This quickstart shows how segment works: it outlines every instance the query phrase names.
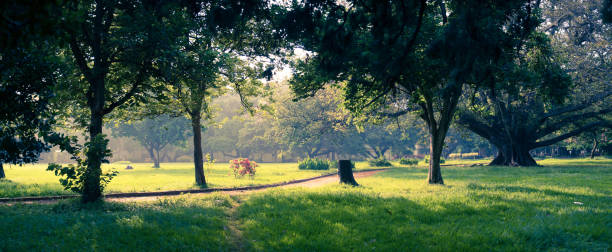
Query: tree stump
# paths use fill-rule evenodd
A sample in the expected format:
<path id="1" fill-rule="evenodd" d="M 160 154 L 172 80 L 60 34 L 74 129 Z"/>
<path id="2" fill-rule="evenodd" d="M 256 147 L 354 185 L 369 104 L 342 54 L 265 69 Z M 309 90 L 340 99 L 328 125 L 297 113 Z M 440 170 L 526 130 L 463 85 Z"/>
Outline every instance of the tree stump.
<path id="1" fill-rule="evenodd" d="M 355 181 L 353 174 L 351 161 L 349 160 L 339 160 L 338 163 L 338 174 L 340 179 L 340 183 L 354 185 L 352 186 L 356 186 L 360 185 Z"/>

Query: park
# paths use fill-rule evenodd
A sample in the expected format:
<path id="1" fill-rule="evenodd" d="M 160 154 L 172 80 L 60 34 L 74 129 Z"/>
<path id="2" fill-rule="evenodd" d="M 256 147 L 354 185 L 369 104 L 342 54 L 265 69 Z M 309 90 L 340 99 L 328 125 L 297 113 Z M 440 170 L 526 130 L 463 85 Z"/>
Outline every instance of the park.
<path id="1" fill-rule="evenodd" d="M 124 1 L 120 0 L 52 1 L 9 1 L 0 2 L 0 233 L 0 251 L 608 251 L 612 244 L 612 1 L 526 0 L 485 1 L 471 0 L 310 0 L 298 1 L 240 0 Z"/>

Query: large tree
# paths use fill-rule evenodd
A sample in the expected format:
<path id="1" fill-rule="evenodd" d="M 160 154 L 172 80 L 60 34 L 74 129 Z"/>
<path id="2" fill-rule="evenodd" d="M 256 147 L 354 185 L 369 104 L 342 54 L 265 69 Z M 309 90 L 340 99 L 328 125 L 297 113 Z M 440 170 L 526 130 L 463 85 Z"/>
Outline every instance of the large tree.
<path id="1" fill-rule="evenodd" d="M 612 90 L 609 81 L 612 77 L 611 50 L 609 39 L 610 28 L 602 24 L 599 15 L 593 12 L 599 8 L 600 1 L 590 1 L 586 4 L 573 1 L 554 1 L 543 7 L 543 17 L 547 20 L 541 29 L 547 33 L 538 33 L 525 37 L 525 41 L 515 52 L 518 63 L 514 69 L 503 72 L 496 76 L 496 86 L 511 85 L 521 88 L 499 88 L 484 92 L 475 92 L 471 97 L 471 109 L 462 111 L 458 123 L 487 139 L 498 149 L 498 154 L 490 165 L 514 165 L 529 166 L 538 165 L 528 152 L 536 148 L 550 145 L 585 132 L 596 130 L 602 127 L 610 127 L 612 123 L 606 116 L 612 112 L 611 102 Z M 575 84 L 570 87 L 570 76 Z"/>
<path id="2" fill-rule="evenodd" d="M 456 107 L 465 85 L 477 87 L 488 85 L 490 76 L 502 65 L 511 64 L 513 59 L 507 55 L 517 42 L 516 37 L 532 31 L 538 23 L 534 13 L 535 5 L 533 1 L 520 0 L 514 1 L 488 1 L 484 4 L 479 1 L 372 1 L 348 1 L 338 4 L 333 1 L 310 1 L 294 6 L 287 22 L 292 25 L 288 33 L 298 38 L 299 43 L 307 50 L 314 53 L 298 64 L 296 77 L 293 83 L 293 90 L 300 96 L 311 95 L 327 83 L 346 82 L 345 95 L 350 109 L 357 111 L 377 106 L 403 110 L 416 106 L 420 117 L 425 121 L 430 135 L 430 163 L 428 181 L 432 184 L 443 184 L 440 166 L 440 157 L 444 144 L 445 137 L 455 113 Z M 408 100 L 399 106 L 397 101 Z M 308 20 L 301 22 L 294 20 Z"/>
<path id="3" fill-rule="evenodd" d="M 130 2 L 111 0 L 84 1 L 69 2 L 63 10 L 62 30 L 69 45 L 69 52 L 76 66 L 75 78 L 64 90 L 65 98 L 73 105 L 69 111 L 81 112 L 76 120 L 88 130 L 88 141 L 99 139 L 100 144 L 104 143 L 102 133 L 104 118 L 120 106 L 138 105 L 141 98 L 153 94 L 153 84 L 149 78 L 155 61 L 160 55 L 161 49 L 166 48 L 176 35 L 172 24 L 167 22 L 164 17 L 176 13 L 178 6 L 173 3 L 163 3 L 154 1 Z M 89 202 L 97 200 L 101 195 L 100 177 L 101 173 L 101 163 L 107 152 L 106 145 L 89 149 L 85 163 L 87 167 L 83 179 L 82 201 Z"/>

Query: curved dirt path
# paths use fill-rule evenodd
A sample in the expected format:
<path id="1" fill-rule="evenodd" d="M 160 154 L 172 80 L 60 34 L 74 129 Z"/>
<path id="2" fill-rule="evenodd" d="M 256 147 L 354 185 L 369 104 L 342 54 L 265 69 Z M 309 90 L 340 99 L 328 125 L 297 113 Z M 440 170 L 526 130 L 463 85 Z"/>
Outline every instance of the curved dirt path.
<path id="1" fill-rule="evenodd" d="M 272 188 L 286 188 L 301 187 L 310 188 L 317 187 L 333 183 L 339 183 L 339 178 L 337 174 L 329 174 L 316 177 L 285 182 L 274 184 L 254 186 L 238 188 L 214 188 L 199 190 L 167 191 L 163 192 L 122 193 L 109 194 L 104 196 L 107 201 L 125 202 L 132 201 L 142 201 L 153 200 L 170 197 L 174 197 L 185 194 L 196 195 L 205 195 L 215 192 L 219 192 L 231 195 L 240 195 L 263 191 Z M 15 198 L 14 199 L 6 198 L 0 199 L 0 204 L 11 205 L 18 203 L 23 203 L 27 204 L 36 203 L 47 204 L 54 203 L 62 199 L 79 197 L 74 195 L 66 196 L 33 197 Z M 377 173 L 385 171 L 387 169 L 377 169 L 373 170 L 355 171 L 353 173 L 356 179 L 371 176 Z"/>

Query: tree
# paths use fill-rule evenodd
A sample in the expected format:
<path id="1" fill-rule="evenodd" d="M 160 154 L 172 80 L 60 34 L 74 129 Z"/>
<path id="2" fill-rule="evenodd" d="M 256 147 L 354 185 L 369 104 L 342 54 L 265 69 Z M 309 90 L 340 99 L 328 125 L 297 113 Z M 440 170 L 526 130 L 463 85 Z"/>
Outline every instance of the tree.
<path id="1" fill-rule="evenodd" d="M 537 33 L 527 37 L 520 50 L 515 50 L 516 56 L 521 63 L 517 68 L 497 76 L 497 85 L 520 86 L 520 89 L 499 88 L 489 93 L 476 93 L 472 96 L 473 106 L 470 111 L 463 111 L 458 119 L 458 123 L 490 141 L 498 150 L 498 154 L 490 165 L 511 165 L 532 166 L 537 164 L 530 154 L 529 150 L 550 145 L 585 132 L 612 125 L 609 119 L 604 117 L 612 111 L 610 104 L 611 95 L 609 79 L 611 78 L 610 49 L 605 34 L 610 32 L 608 27 L 602 26 L 598 16 L 590 12 L 599 8 L 595 1 L 588 4 L 571 1 L 556 1 L 555 5 L 543 9 L 544 17 L 551 24 L 542 28 L 550 34 L 551 43 L 547 34 Z M 555 51 L 572 64 L 564 64 L 555 55 Z M 575 85 L 570 87 L 570 75 Z M 572 95 L 566 100 L 568 90 Z"/>
<path id="2" fill-rule="evenodd" d="M 302 97 L 312 95 L 325 84 L 346 82 L 345 95 L 350 110 L 358 112 L 373 107 L 400 109 L 400 115 L 416 105 L 419 115 L 426 123 L 430 136 L 430 163 L 428 181 L 432 184 L 443 184 L 440 167 L 440 159 L 446 135 L 465 85 L 477 87 L 487 86 L 491 75 L 500 66 L 512 63 L 512 58 L 506 57 L 508 53 L 518 41 L 515 37 L 532 31 L 538 23 L 533 11 L 537 7 L 533 1 L 496 1 L 485 4 L 475 1 L 347 1 L 344 5 L 320 1 L 308 1 L 304 4 L 294 6 L 286 22 L 293 27 L 288 33 L 294 36 L 305 49 L 314 53 L 297 64 L 297 74 L 293 82 L 293 90 Z M 303 23 L 295 20 L 308 20 Z"/>
<path id="3" fill-rule="evenodd" d="M 161 49 L 167 47 L 176 35 L 168 22 L 162 17 L 174 14 L 178 7 L 173 3 L 167 4 L 149 1 L 141 2 L 127 2 L 108 0 L 96 0 L 94 1 L 81 1 L 68 3 L 63 10 L 63 32 L 69 45 L 69 51 L 77 68 L 76 77 L 64 90 L 65 99 L 72 101 L 72 111 L 78 112 L 76 121 L 88 129 L 88 141 L 92 141 L 102 134 L 103 121 L 105 117 L 119 107 L 139 105 L 145 96 L 156 93 L 155 88 L 149 78 L 155 59 L 159 57 Z M 98 148 L 87 148 L 88 151 L 100 151 L 100 153 L 87 153 L 86 157 L 94 157 L 99 159 L 87 158 L 84 183 L 82 193 L 82 201 L 89 202 L 97 200 L 101 195 L 100 179 L 102 158 L 106 154 L 106 149 L 96 145 Z"/>
<path id="4" fill-rule="evenodd" d="M 163 115 L 154 118 L 150 118 L 137 122 L 125 124 L 120 124 L 112 129 L 113 135 L 127 137 L 131 137 L 138 141 L 148 152 L 154 163 L 154 168 L 160 168 L 161 157 L 160 153 L 166 146 L 178 144 L 186 140 L 188 122 L 182 118 L 173 118 Z"/>
<path id="5" fill-rule="evenodd" d="M 50 45 L 46 46 L 22 45 L 22 46 L 9 49 L 0 52 L 0 102 L 0 178 L 5 178 L 3 163 L 19 164 L 36 162 L 41 152 L 48 151 L 50 147 L 49 142 L 53 136 L 60 137 L 52 132 L 57 113 L 52 108 L 50 101 L 53 97 L 53 89 L 61 77 L 57 74 L 61 68 L 61 63 L 54 55 L 54 46 Z"/>
<path id="6" fill-rule="evenodd" d="M 242 57 L 266 54 L 269 48 L 266 42 L 270 45 L 275 44 L 265 36 L 264 22 L 266 1 L 211 1 L 204 3 L 200 3 L 202 8 L 197 12 L 174 16 L 173 23 L 180 24 L 180 36 L 176 37 L 175 46 L 165 51 L 164 59 L 160 63 L 157 69 L 157 77 L 163 82 L 169 84 L 167 95 L 177 102 L 168 104 L 171 113 L 179 113 L 187 116 L 191 121 L 193 132 L 195 178 L 197 185 L 206 186 L 203 164 L 202 137 L 202 121 L 212 117 L 208 107 L 214 97 L 220 95 L 229 87 L 241 96 L 241 102 L 247 107 L 251 106 L 245 97 L 256 93 L 261 84 L 257 79 L 259 73 L 245 61 Z"/>
<path id="7" fill-rule="evenodd" d="M 0 6 L 0 37 L 0 96 L 0 151 L 0 179 L 5 177 L 3 164 L 7 163 L 18 164 L 36 162 L 41 152 L 48 151 L 53 143 L 59 144 L 64 140 L 63 135 L 53 133 L 53 128 L 57 114 L 50 103 L 53 98 L 53 90 L 63 77 L 58 73 L 63 72 L 62 59 L 56 55 L 59 49 L 60 41 L 54 38 L 56 34 L 58 23 L 55 14 L 61 6 L 58 2 L 40 1 L 23 2 L 19 1 L 1 1 Z"/>
<path id="8" fill-rule="evenodd" d="M 281 138 L 281 142 L 288 147 L 290 151 L 296 153 L 300 156 L 312 158 L 333 152 L 338 153 L 342 144 L 346 139 L 346 135 L 338 128 L 343 126 L 345 120 L 344 115 L 338 114 L 339 106 L 341 101 L 338 96 L 338 89 L 323 90 L 313 97 L 295 102 L 289 97 L 285 97 L 276 104 L 274 113 L 275 119 L 274 129 L 278 131 L 277 135 Z"/>

